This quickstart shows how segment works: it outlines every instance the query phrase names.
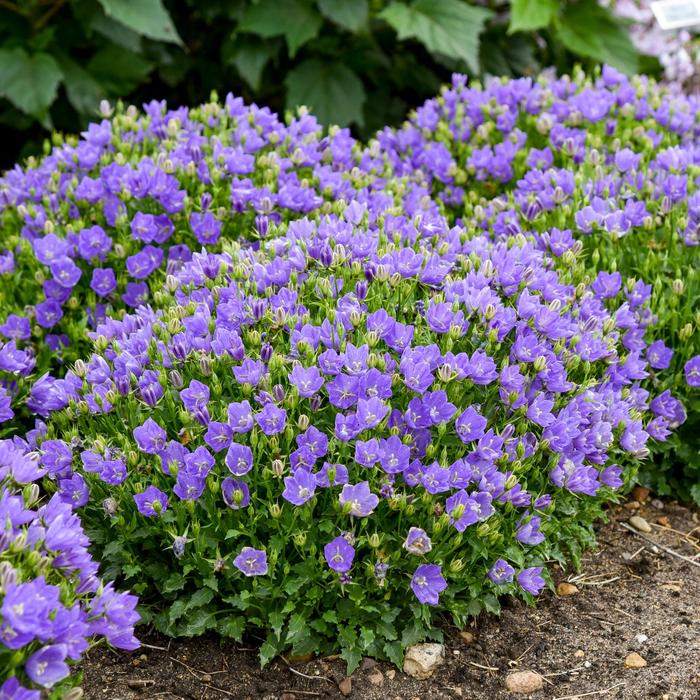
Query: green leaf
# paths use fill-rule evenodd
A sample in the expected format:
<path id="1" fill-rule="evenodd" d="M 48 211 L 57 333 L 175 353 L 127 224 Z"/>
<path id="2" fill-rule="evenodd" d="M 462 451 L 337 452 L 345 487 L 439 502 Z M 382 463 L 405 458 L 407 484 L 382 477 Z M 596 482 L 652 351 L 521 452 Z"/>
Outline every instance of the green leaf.
<path id="1" fill-rule="evenodd" d="M 32 115 L 47 126 L 49 125 L 48 110 L 56 97 L 58 86 L 63 76 L 60 67 L 51 55 L 44 53 L 29 54 L 20 48 L 9 50 L 0 50 L 0 95 L 6 98 L 16 107 L 24 113 Z"/>
<path id="2" fill-rule="evenodd" d="M 700 505 L 700 484 L 694 484 L 690 489 L 690 495 L 696 504 Z"/>
<path id="3" fill-rule="evenodd" d="M 383 648 L 384 652 L 389 660 L 400 669 L 403 667 L 403 658 L 404 660 L 403 648 L 400 641 L 392 641 L 385 644 Z"/>
<path id="4" fill-rule="evenodd" d="M 273 611 L 269 613 L 268 619 L 270 627 L 274 632 L 277 639 L 281 638 L 282 629 L 284 625 L 284 615 L 277 611 Z"/>
<path id="5" fill-rule="evenodd" d="M 170 607 L 169 612 L 169 618 L 170 622 L 174 622 L 180 618 L 186 612 L 188 603 L 188 601 L 182 597 L 174 602 Z"/>
<path id="6" fill-rule="evenodd" d="M 185 586 L 186 581 L 185 577 L 178 573 L 172 573 L 165 581 L 163 587 L 163 592 L 168 593 L 180 590 Z"/>
<path id="7" fill-rule="evenodd" d="M 232 617 L 228 617 L 220 622 L 218 629 L 219 634 L 225 637 L 227 637 L 239 642 L 241 641 L 245 627 L 245 618 L 241 616 Z"/>
<path id="8" fill-rule="evenodd" d="M 93 56 L 87 65 L 87 70 L 103 84 L 110 94 L 123 95 L 130 92 L 143 82 L 154 68 L 154 64 L 131 52 L 112 44 L 108 44 Z"/>
<path id="9" fill-rule="evenodd" d="M 162 0 L 98 0 L 106 15 L 112 18 L 141 35 L 156 40 L 182 44 L 181 40 L 169 14 L 162 4 Z"/>
<path id="10" fill-rule="evenodd" d="M 64 77 L 64 85 L 68 99 L 77 112 L 84 115 L 93 115 L 97 112 L 101 100 L 106 97 L 106 93 L 101 84 L 81 66 L 66 55 L 60 54 L 56 56 Z"/>
<path id="11" fill-rule="evenodd" d="M 357 669 L 362 659 L 362 652 L 356 647 L 343 647 L 341 650 L 340 656 L 347 663 L 346 675 L 349 676 Z"/>
<path id="12" fill-rule="evenodd" d="M 291 617 L 288 624 L 288 629 L 285 641 L 289 644 L 293 644 L 295 639 L 300 637 L 304 637 L 307 632 L 307 618 L 298 613 Z"/>
<path id="13" fill-rule="evenodd" d="M 558 36 L 566 48 L 575 53 L 610 65 L 628 74 L 636 73 L 639 56 L 625 28 L 609 10 L 598 5 L 596 0 L 583 0 L 574 4 L 567 5 L 564 14 L 555 21 Z"/>
<path id="14" fill-rule="evenodd" d="M 201 607 L 209 603 L 213 599 L 214 595 L 213 591 L 208 588 L 204 588 L 197 591 L 193 594 L 187 604 L 187 609 L 188 611 L 194 608 Z"/>
<path id="15" fill-rule="evenodd" d="M 303 104 L 308 107 L 321 123 L 345 126 L 353 122 L 361 126 L 363 125 L 363 106 L 365 99 L 365 92 L 361 81 L 351 69 L 339 62 L 325 62 L 318 59 L 310 59 L 303 62 L 290 71 L 286 79 L 287 93 L 286 105 L 289 109 Z"/>
<path id="16" fill-rule="evenodd" d="M 399 40 L 414 38 L 421 42 L 429 51 L 443 54 L 450 57 L 463 60 L 472 71 L 478 71 L 479 36 L 487 19 L 492 16 L 492 12 L 483 8 L 471 6 L 459 0 L 416 0 L 409 5 L 394 0 L 378 15 L 384 19 L 396 30 Z"/>
<path id="17" fill-rule="evenodd" d="M 178 629 L 178 634 L 184 636 L 197 636 L 203 634 L 206 630 L 216 626 L 216 621 L 215 617 L 212 613 L 201 608 L 197 608 L 194 612 L 188 614 L 187 623 Z"/>
<path id="18" fill-rule="evenodd" d="M 246 11 L 239 26 L 240 30 L 257 34 L 262 37 L 267 38 L 278 36 L 284 36 L 288 45 L 290 56 L 294 57 L 301 46 L 311 39 L 317 36 L 322 24 L 322 18 L 310 4 L 304 0 L 262 0 L 256 4 L 250 5 Z"/>
<path id="19" fill-rule="evenodd" d="M 369 12 L 368 0 L 317 0 L 318 6 L 322 14 L 327 18 L 344 28 L 354 33 L 358 32 L 367 25 Z"/>
<path id="20" fill-rule="evenodd" d="M 259 650 L 259 656 L 261 664 L 261 667 L 264 667 L 277 655 L 278 651 L 277 647 L 268 641 L 265 641 L 261 646 Z"/>
<path id="21" fill-rule="evenodd" d="M 263 71 L 268 62 L 279 50 L 278 44 L 274 42 L 266 42 L 246 37 L 237 37 L 233 50 L 226 60 L 234 66 L 238 72 L 253 90 L 258 91 Z"/>
<path id="22" fill-rule="evenodd" d="M 139 53 L 142 51 L 142 38 L 139 34 L 113 19 L 105 15 L 101 10 L 96 10 L 89 21 L 89 28 L 107 38 L 111 42 L 120 46 L 132 52 Z"/>
<path id="23" fill-rule="evenodd" d="M 556 0 L 512 0 L 511 5 L 511 16 L 508 33 L 520 31 L 531 31 L 547 27 L 552 21 L 556 14 L 560 3 Z"/>

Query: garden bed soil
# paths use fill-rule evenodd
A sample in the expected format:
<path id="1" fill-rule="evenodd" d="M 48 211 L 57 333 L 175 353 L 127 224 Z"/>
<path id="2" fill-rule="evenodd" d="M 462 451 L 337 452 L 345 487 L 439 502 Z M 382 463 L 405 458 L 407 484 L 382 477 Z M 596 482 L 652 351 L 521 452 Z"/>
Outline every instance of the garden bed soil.
<path id="1" fill-rule="evenodd" d="M 290 664 L 278 658 L 261 672 L 255 649 L 222 643 L 215 637 L 173 640 L 140 632 L 144 642 L 163 649 L 143 648 L 129 655 L 101 648 L 91 651 L 82 665 L 86 700 L 135 700 L 160 699 L 225 700 L 229 699 L 296 700 L 343 697 L 341 689 L 357 700 L 415 700 L 434 699 L 495 700 L 531 697 L 535 700 L 652 700 L 698 700 L 700 696 L 700 567 L 664 552 L 624 526 L 634 514 L 642 516 L 652 527 L 648 539 L 700 563 L 700 516 L 675 503 L 645 499 L 612 509 L 610 522 L 598 528 L 599 549 L 586 554 L 579 574 L 555 570 L 555 580 L 574 584 L 579 592 L 562 597 L 545 591 L 534 608 L 514 600 L 506 601 L 501 617 L 482 616 L 467 631 L 448 630 L 445 641 L 446 659 L 429 681 L 415 680 L 388 664 L 365 659 L 348 684 L 344 679 L 344 663 L 337 659 L 322 659 Z M 533 671 L 543 676 L 544 688 L 527 696 L 506 691 L 506 675 L 517 670 Z M 626 668 L 625 659 L 635 651 L 648 665 L 638 669 Z"/>

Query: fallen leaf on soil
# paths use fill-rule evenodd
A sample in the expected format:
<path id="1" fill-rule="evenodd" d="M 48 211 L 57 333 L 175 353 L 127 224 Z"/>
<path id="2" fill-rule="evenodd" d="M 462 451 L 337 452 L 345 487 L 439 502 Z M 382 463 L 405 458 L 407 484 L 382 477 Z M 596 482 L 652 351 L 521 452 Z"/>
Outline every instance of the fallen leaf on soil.
<path id="1" fill-rule="evenodd" d="M 643 517 L 639 516 L 632 516 L 629 520 L 629 524 L 633 527 L 639 532 L 648 533 L 652 532 L 652 529 L 648 522 Z"/>
<path id="2" fill-rule="evenodd" d="M 347 677 L 340 681 L 338 685 L 340 691 L 343 696 L 349 696 L 352 691 L 352 682 L 351 678 Z"/>
<path id="3" fill-rule="evenodd" d="M 543 687 L 543 679 L 541 675 L 532 671 L 519 671 L 510 673 L 505 680 L 506 689 L 510 692 L 525 694 L 535 692 Z"/>
<path id="4" fill-rule="evenodd" d="M 625 660 L 624 664 L 626 668 L 633 669 L 639 669 L 643 668 L 647 666 L 647 661 L 636 652 L 631 652 L 633 653 L 628 654 Z"/>
<path id="5" fill-rule="evenodd" d="M 644 503 L 649 497 L 650 493 L 650 489 L 640 486 L 636 486 L 631 492 L 634 499 L 639 502 Z"/>
<path id="6" fill-rule="evenodd" d="M 568 582 L 560 582 L 556 588 L 556 592 L 558 596 L 563 597 L 574 595 L 579 592 L 579 589 L 574 585 Z"/>

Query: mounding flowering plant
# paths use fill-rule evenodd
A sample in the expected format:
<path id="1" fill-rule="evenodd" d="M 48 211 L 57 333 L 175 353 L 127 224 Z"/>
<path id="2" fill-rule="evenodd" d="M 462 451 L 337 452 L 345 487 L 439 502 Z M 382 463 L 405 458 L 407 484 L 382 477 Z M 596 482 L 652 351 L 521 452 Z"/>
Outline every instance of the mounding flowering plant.
<path id="1" fill-rule="evenodd" d="M 429 188 L 449 219 L 496 240 L 522 233 L 536 238 L 538 247 L 558 257 L 574 238 L 583 242 L 587 269 L 598 276 L 599 293 L 633 304 L 650 296 L 650 311 L 654 316 L 654 344 L 642 328 L 626 334 L 625 347 L 645 353 L 651 370 L 642 385 L 654 394 L 670 390 L 685 404 L 671 412 L 657 404 L 652 407 L 658 419 L 653 458 L 644 471 L 641 479 L 661 493 L 700 500 L 700 153 L 698 149 L 700 100 L 641 77 L 628 78 L 607 65 L 595 76 L 543 76 L 538 79 L 492 80 L 485 85 L 469 85 L 460 74 L 435 98 L 428 101 L 399 130 L 385 129 L 376 138 L 395 175 L 411 174 Z M 672 437 L 666 434 L 685 423 Z"/>
<path id="2" fill-rule="evenodd" d="M 221 240 L 265 236 L 269 226 L 320 208 L 326 198 L 350 197 L 364 185 L 363 175 L 352 169 L 356 144 L 347 129 L 332 128 L 325 137 L 317 120 L 303 109 L 286 123 L 266 108 L 248 105 L 228 94 L 223 104 L 214 101 L 194 109 L 168 109 L 163 101 L 146 104 L 143 112 L 103 104 L 103 121 L 91 125 L 81 138 L 54 136 L 54 146 L 43 160 L 29 159 L 26 167 L 17 166 L 0 178 L 0 220 L 4 233 L 0 254 L 0 424 L 29 426 L 28 411 L 46 416 L 52 405 L 41 383 L 33 396 L 31 390 L 49 370 L 56 374 L 87 352 L 86 331 L 105 319 L 146 302 L 163 283 L 166 275 L 175 271 L 198 249 L 219 250 Z"/>
<path id="3" fill-rule="evenodd" d="M 41 426 L 23 439 L 0 440 L 0 681 L 0 697 L 27 700 L 38 700 L 42 697 L 60 698 L 81 697 L 72 694 L 76 679 L 70 677 L 70 666 L 78 662 L 88 647 L 102 639 L 115 648 L 132 650 L 140 646 L 134 635 L 134 625 L 140 618 L 135 610 L 136 596 L 117 592 L 111 583 L 104 584 L 98 576 L 98 564 L 88 551 L 89 541 L 73 508 L 83 505 L 87 492 L 76 488 L 72 493 L 65 488 L 48 499 L 42 498 L 39 480 L 56 467 L 48 453 L 41 460 L 34 447 L 45 426 Z M 76 483 L 81 479 L 77 475 L 72 479 Z"/>
<path id="4" fill-rule="evenodd" d="M 642 334 L 653 319 L 643 299 L 626 302 L 605 293 L 586 270 L 580 242 L 564 238 L 559 256 L 552 256 L 522 234 L 497 242 L 448 225 L 428 198 L 400 206 L 335 202 L 332 214 L 280 224 L 260 245 L 229 241 L 222 254 L 198 253 L 159 292 L 156 305 L 98 324 L 94 354 L 77 363 L 63 386 L 69 406 L 53 414 L 39 448 L 60 496 L 80 502 L 78 511 L 101 554 L 107 576 L 127 583 L 141 598 L 147 618 L 168 635 L 196 635 L 210 629 L 238 640 L 247 629 L 262 631 L 261 662 L 287 649 L 296 654 L 340 649 L 351 670 L 365 654 L 400 663 L 405 646 L 442 633 L 433 623 L 444 615 L 460 625 L 484 608 L 497 612 L 499 594 L 512 593 L 530 600 L 547 584 L 546 561 L 578 559 L 582 547 L 593 542 L 592 522 L 621 485 L 633 476 L 656 424 L 640 382 L 649 376 L 644 352 L 624 346 L 629 333 Z M 672 397 L 654 398 L 671 406 Z"/>

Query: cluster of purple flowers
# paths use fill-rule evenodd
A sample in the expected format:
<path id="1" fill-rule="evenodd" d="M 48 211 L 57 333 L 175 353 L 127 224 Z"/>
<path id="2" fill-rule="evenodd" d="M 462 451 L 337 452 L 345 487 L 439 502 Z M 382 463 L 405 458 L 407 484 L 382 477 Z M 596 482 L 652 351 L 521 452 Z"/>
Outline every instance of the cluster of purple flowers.
<path id="1" fill-rule="evenodd" d="M 450 220 L 475 228 L 490 238 L 498 239 L 520 234 L 534 237 L 541 249 L 560 257 L 575 237 L 583 242 L 592 275 L 599 271 L 610 296 L 626 297 L 631 309 L 651 294 L 651 283 L 656 284 L 649 312 L 654 314 L 658 344 L 648 349 L 654 358 L 645 388 L 650 391 L 672 390 L 693 414 L 671 445 L 664 446 L 644 477 L 651 483 L 665 483 L 664 471 L 675 470 L 672 480 L 681 484 L 678 495 L 686 499 L 700 477 L 700 442 L 698 438 L 697 381 L 691 370 L 700 363 L 700 200 L 698 98 L 661 87 L 644 77 L 629 78 L 606 65 L 594 79 L 582 75 L 505 81 L 495 78 L 482 87 L 470 87 L 463 76 L 456 75 L 436 98 L 428 100 L 402 128 L 382 130 L 376 140 L 396 173 L 409 177 L 418 170 L 432 197 L 441 201 Z M 634 287 L 627 286 L 627 277 L 639 277 Z"/>
<path id="2" fill-rule="evenodd" d="M 173 295 L 158 309 L 143 307 L 120 320 L 107 319 L 94 331 L 98 351 L 56 384 L 67 410 L 52 417 L 56 432 L 66 437 L 44 450 L 43 463 L 65 454 L 60 492 L 67 494 L 69 473 L 88 482 L 93 499 L 117 498 L 114 509 L 94 525 L 110 528 L 115 516 L 127 524 L 136 510 L 154 542 L 173 544 L 169 523 L 187 521 L 195 530 L 205 525 L 216 544 L 215 570 L 230 568 L 245 577 L 274 577 L 302 561 L 321 559 L 343 587 L 365 581 L 364 565 L 370 566 L 373 585 L 402 592 L 407 571 L 411 589 L 420 603 L 436 605 L 471 555 L 467 542 L 496 530 L 501 535 L 478 579 L 536 594 L 543 588 L 543 552 L 557 541 L 556 505 L 570 497 L 600 502 L 623 483 L 624 466 L 646 456 L 650 432 L 660 435 L 683 420 L 681 404 L 665 393 L 652 399 L 640 384 L 649 374 L 648 358 L 665 355 L 658 342 L 646 354 L 644 336 L 653 320 L 644 292 L 633 300 L 618 300 L 602 275 L 588 285 L 579 245 L 569 239 L 558 259 L 519 235 L 500 242 L 468 237 L 423 202 L 397 214 L 389 201 L 371 206 L 356 200 L 335 214 L 289 222 L 260 245 L 232 244 L 231 254 L 197 253 L 167 285 Z M 169 567 L 183 566 L 195 553 L 179 531 Z M 67 437 L 78 430 L 83 450 L 78 456 Z M 454 558 L 455 538 L 467 538 Z M 288 534 L 284 542 L 274 535 L 278 527 Z M 111 462 L 122 465 L 115 480 Z M 297 518 L 309 525 L 299 532 Z M 397 513 L 406 525 L 397 529 Z"/>
<path id="3" fill-rule="evenodd" d="M 150 102 L 139 115 L 133 107 L 90 126 L 79 141 L 61 143 L 39 162 L 31 158 L 26 168 L 16 167 L 0 178 L 0 212 L 4 233 L 0 256 L 0 378 L 0 422 L 14 418 L 13 399 L 17 394 L 16 380 L 51 370 L 56 373 L 89 350 L 84 333 L 114 312 L 149 302 L 167 274 L 177 271 L 198 249 L 218 250 L 227 239 L 250 236 L 263 239 L 281 222 L 319 209 L 327 199 L 351 199 L 362 185 L 355 183 L 351 172 L 359 147 L 346 129 L 333 129 L 326 137 L 316 119 L 304 110 L 286 124 L 266 108 L 245 105 L 241 99 L 228 95 L 223 104 L 206 104 L 197 109 L 168 109 L 164 102 Z"/>
<path id="4" fill-rule="evenodd" d="M 93 641 L 102 638 L 116 648 L 131 650 L 139 647 L 133 629 L 140 616 L 135 612 L 136 597 L 116 592 L 111 583 L 105 585 L 98 577 L 98 564 L 88 551 L 89 543 L 74 508 L 83 504 L 74 498 L 76 492 L 67 487 L 42 503 L 38 482 L 50 469 L 40 461 L 35 442 L 46 432 L 42 424 L 24 439 L 0 440 L 0 567 L 0 643 L 13 652 L 5 669 L 9 677 L 0 688 L 1 697 L 17 697 L 39 700 L 41 691 L 25 688 L 24 684 L 49 689 L 67 679 L 70 673 L 69 664 L 77 663 Z M 72 475 L 70 482 L 83 481 L 78 475 Z"/>
<path id="5" fill-rule="evenodd" d="M 74 509 L 119 553 L 112 568 L 146 557 L 150 565 L 128 569 L 141 588 L 171 602 L 173 591 L 206 589 L 204 624 L 218 625 L 216 611 L 233 606 L 274 631 L 289 614 L 288 593 L 304 586 L 322 611 L 363 596 L 402 611 L 415 601 L 461 615 L 481 590 L 537 595 L 547 583 L 544 562 L 556 556 L 627 480 L 655 442 L 664 442 L 688 419 L 680 395 L 700 386 L 697 338 L 700 269 L 679 257 L 697 255 L 700 220 L 696 103 L 606 68 L 598 79 L 495 81 L 470 89 L 461 75 L 398 130 L 385 129 L 365 147 L 337 128 L 324 137 L 316 121 L 304 111 L 285 125 L 269 112 L 232 98 L 191 111 L 154 103 L 91 126 L 78 143 L 60 145 L 42 162 L 9 172 L 0 183 L 0 212 L 17 237 L 0 256 L 0 297 L 17 305 L 0 326 L 0 421 L 12 419 L 19 396 L 50 424 L 28 438 L 41 457 L 35 467 L 56 493 L 50 502 Z M 61 668 L 60 641 L 47 637 L 40 668 Z M 166 614 L 168 631 L 191 602 L 179 598 Z M 13 272 L 20 268 L 41 286 L 20 289 Z M 47 372 L 50 357 L 73 363 Z M 671 285 L 651 285 L 658 277 L 677 278 Z M 313 629 L 330 623 L 330 611 Z"/>

